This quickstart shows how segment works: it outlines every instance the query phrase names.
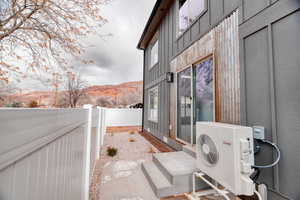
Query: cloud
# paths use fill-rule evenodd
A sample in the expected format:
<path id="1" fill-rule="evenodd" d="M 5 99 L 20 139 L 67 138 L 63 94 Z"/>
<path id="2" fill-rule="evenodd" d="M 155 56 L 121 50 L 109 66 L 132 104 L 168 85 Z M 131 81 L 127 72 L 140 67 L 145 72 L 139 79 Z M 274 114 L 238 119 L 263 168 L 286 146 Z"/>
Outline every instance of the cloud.
<path id="1" fill-rule="evenodd" d="M 86 40 L 87 44 L 91 46 L 87 51 L 86 56 L 87 59 L 91 59 L 95 61 L 94 65 L 83 67 L 81 66 L 80 70 L 84 77 L 88 77 L 91 84 L 113 84 L 130 81 L 138 80 L 142 80 L 143 64 L 143 55 L 141 51 L 136 49 L 137 44 L 156 0 L 149 0 L 145 1 L 137 0 L 115 0 L 110 4 L 104 7 L 103 8 L 103 15 L 109 22 L 99 30 L 101 35 L 112 34 L 112 36 L 103 38 L 91 37 Z"/>
<path id="2" fill-rule="evenodd" d="M 102 14 L 109 22 L 99 29 L 99 35 L 104 35 L 103 37 L 91 36 L 83 40 L 87 47 L 85 54 L 82 56 L 86 59 L 93 60 L 95 64 L 89 65 L 84 65 L 75 60 L 73 61 L 73 65 L 77 71 L 79 71 L 83 79 L 86 79 L 91 85 L 116 84 L 131 81 L 142 80 L 143 70 L 143 56 L 142 51 L 136 49 L 137 44 L 156 0 L 113 0 L 112 2 L 102 7 Z M 38 86 L 36 81 L 29 80 L 27 81 L 23 81 L 21 87 L 24 89 L 32 89 L 34 90 L 43 88 L 43 86 Z M 104 37 L 105 35 L 113 34 L 111 36 Z M 52 89 L 48 88 L 44 87 L 44 89 Z"/>

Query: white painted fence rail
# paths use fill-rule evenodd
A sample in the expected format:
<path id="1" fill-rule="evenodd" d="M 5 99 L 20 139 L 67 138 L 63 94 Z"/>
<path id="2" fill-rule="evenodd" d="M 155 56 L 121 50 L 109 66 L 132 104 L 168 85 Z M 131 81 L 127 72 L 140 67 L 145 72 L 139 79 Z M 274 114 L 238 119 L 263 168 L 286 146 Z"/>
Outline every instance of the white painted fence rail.
<path id="1" fill-rule="evenodd" d="M 108 127 L 123 126 L 141 126 L 142 124 L 142 109 L 107 109 L 106 112 L 106 124 Z"/>
<path id="2" fill-rule="evenodd" d="M 129 109 L 115 109 L 93 108 L 87 104 L 83 109 L 0 109 L 0 200 L 89 200 L 89 187 L 93 170 L 98 159 L 106 130 L 106 126 L 137 126 L 141 125 L 141 110 Z"/>

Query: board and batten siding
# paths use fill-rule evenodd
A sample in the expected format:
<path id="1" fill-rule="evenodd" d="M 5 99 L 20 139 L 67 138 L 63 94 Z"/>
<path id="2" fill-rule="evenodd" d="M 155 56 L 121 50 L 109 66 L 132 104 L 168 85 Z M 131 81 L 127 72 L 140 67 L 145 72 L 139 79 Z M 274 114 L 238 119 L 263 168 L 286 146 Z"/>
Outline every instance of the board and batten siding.
<path id="1" fill-rule="evenodd" d="M 159 34 L 159 65 L 150 70 L 145 62 L 145 112 L 147 112 L 147 89 L 155 85 L 159 86 L 160 96 L 160 103 L 159 108 L 160 118 L 158 123 L 149 122 L 146 114 L 144 120 L 144 128 L 161 139 L 163 135 L 169 135 L 169 123 L 174 121 L 169 109 L 176 100 L 173 88 L 174 84 L 166 83 L 164 73 L 172 70 L 170 66 L 170 62 L 210 31 L 217 26 L 235 10 L 239 9 L 239 36 L 240 72 L 234 72 L 235 76 L 240 75 L 241 79 L 240 84 L 240 116 L 234 116 L 240 119 L 242 125 L 260 125 L 265 127 L 267 138 L 279 144 L 282 152 L 282 158 L 278 166 L 273 169 L 263 169 L 260 181 L 267 184 L 269 188 L 269 200 L 300 199 L 299 187 L 300 183 L 300 164 L 298 160 L 300 135 L 300 121 L 299 62 L 299 50 L 300 18 L 299 14 L 300 0 L 207 0 L 207 10 L 178 38 L 176 29 L 177 5 L 175 0 L 173 4 L 158 28 Z M 259 163 L 263 161 L 272 163 L 273 154 L 271 149 L 266 147 L 264 152 L 258 155 L 256 161 Z M 220 45 L 225 45 L 222 37 L 218 35 Z M 146 62 L 149 57 L 149 50 L 146 49 L 145 54 Z M 232 78 L 223 76 L 218 79 L 224 81 Z M 226 118 L 234 117 L 222 110 Z M 229 81 L 225 84 L 232 85 L 239 83 Z M 220 58 L 216 63 L 223 62 Z M 228 61 L 227 66 L 234 60 Z M 218 27 L 221 29 L 226 27 Z M 233 91 L 235 95 L 239 96 Z"/>
<path id="2" fill-rule="evenodd" d="M 299 158 L 300 152 L 300 77 L 300 42 L 299 38 L 300 32 L 300 1 L 296 0 L 281 0 L 277 1 L 261 0 L 250 1 L 245 0 L 243 2 L 243 12 L 240 19 L 240 43 L 241 65 L 241 86 L 242 90 L 241 100 L 242 104 L 241 118 L 242 124 L 250 126 L 259 125 L 265 127 L 267 139 L 277 143 L 282 152 L 282 156 L 278 166 L 271 168 L 262 170 L 259 181 L 266 183 L 269 187 L 269 200 L 300 199 L 300 174 L 299 170 L 300 166 Z M 276 155 L 273 153 L 272 149 L 266 147 L 263 152 L 256 156 L 256 163 L 271 163 Z"/>
<path id="3" fill-rule="evenodd" d="M 176 0 L 174 0 L 173 4 L 157 29 L 159 42 L 159 57 L 158 55 L 159 64 L 150 69 L 150 56 L 151 46 L 148 46 L 144 51 L 145 61 L 144 68 L 145 76 L 144 80 L 145 84 L 144 97 L 145 108 L 144 115 L 144 129 L 161 139 L 165 136 L 170 136 L 170 130 L 169 132 L 170 124 L 170 102 L 175 98 L 170 95 L 170 88 L 174 83 L 171 84 L 166 82 L 166 72 L 171 71 L 170 66 L 171 61 L 177 56 L 207 33 L 214 27 L 220 23 L 223 19 L 231 14 L 239 5 L 239 0 L 207 0 L 207 10 L 200 16 L 197 19 L 181 36 L 177 37 L 177 10 L 178 6 Z M 148 103 L 148 90 L 154 86 L 159 86 L 159 119 L 157 124 L 148 120 L 148 115 L 147 111 Z"/>

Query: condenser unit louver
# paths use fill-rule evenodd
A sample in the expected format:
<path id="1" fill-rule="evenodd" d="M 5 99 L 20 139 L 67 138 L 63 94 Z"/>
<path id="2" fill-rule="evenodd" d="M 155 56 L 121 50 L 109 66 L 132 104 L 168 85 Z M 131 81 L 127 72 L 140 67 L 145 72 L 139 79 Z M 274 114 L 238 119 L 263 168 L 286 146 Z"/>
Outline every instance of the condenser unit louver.
<path id="1" fill-rule="evenodd" d="M 199 170 L 219 183 L 235 195 L 254 195 L 255 185 L 250 178 L 250 176 L 253 171 L 251 167 L 254 163 L 253 143 L 252 128 L 239 126 L 220 123 L 206 122 L 198 122 L 197 125 L 197 166 Z"/>

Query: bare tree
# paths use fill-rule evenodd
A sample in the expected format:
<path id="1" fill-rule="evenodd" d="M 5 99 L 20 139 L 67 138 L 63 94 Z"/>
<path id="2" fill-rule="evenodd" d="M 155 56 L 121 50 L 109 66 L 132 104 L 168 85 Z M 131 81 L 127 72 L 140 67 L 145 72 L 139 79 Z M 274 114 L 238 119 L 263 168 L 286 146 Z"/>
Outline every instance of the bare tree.
<path id="1" fill-rule="evenodd" d="M 11 84 L 5 84 L 2 82 L 0 82 L 0 105 L 2 106 L 10 101 L 9 96 L 16 92 L 17 90 L 17 89 L 14 85 L 10 83 Z"/>
<path id="2" fill-rule="evenodd" d="M 97 105 L 101 107 L 106 107 L 111 108 L 116 106 L 116 101 L 109 97 L 103 96 L 102 96 L 98 98 L 96 102 Z"/>
<path id="3" fill-rule="evenodd" d="M 77 107 L 79 101 L 85 97 L 86 96 L 86 92 L 87 82 L 83 80 L 79 74 L 68 73 L 67 77 L 66 86 L 65 90 L 66 88 L 65 94 L 69 107 L 73 108 Z"/>
<path id="4" fill-rule="evenodd" d="M 60 66 L 63 70 L 68 71 L 71 64 L 69 62 L 70 56 L 74 56 L 84 63 L 90 63 L 93 61 L 83 60 L 80 57 L 84 50 L 83 42 L 81 39 L 92 33 L 98 34 L 97 28 L 103 25 L 106 21 L 100 14 L 100 6 L 107 3 L 110 0 L 0 0 L 0 80 L 8 82 L 11 73 L 16 74 L 20 80 L 25 74 L 19 65 L 26 66 L 28 72 L 40 73 L 41 71 L 49 73 L 56 73 L 55 66 Z"/>
<path id="5" fill-rule="evenodd" d="M 134 104 L 141 103 L 142 101 L 142 90 L 139 88 L 138 87 L 136 91 L 129 91 L 125 93 L 121 96 L 118 99 L 118 101 L 119 105 L 126 106 Z"/>

